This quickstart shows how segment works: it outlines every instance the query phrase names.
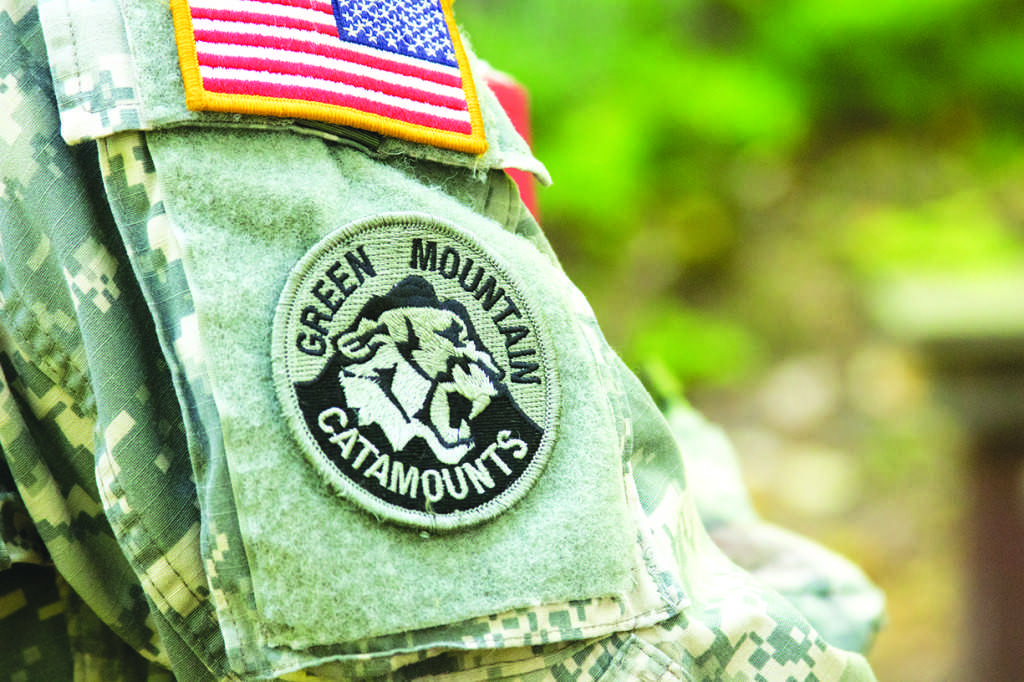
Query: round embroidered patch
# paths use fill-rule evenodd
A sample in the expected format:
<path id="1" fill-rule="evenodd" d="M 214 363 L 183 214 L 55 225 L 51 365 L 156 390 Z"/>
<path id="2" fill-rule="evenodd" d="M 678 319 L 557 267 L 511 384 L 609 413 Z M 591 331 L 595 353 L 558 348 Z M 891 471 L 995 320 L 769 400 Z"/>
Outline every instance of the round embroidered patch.
<path id="1" fill-rule="evenodd" d="M 282 295 L 274 323 L 274 368 L 277 393 L 294 432 L 311 462 L 340 493 L 378 516 L 404 524 L 431 529 L 456 529 L 495 517 L 522 497 L 539 476 L 553 442 L 559 394 L 550 343 L 511 272 L 475 238 L 456 226 L 421 214 L 384 215 L 341 228 L 314 246 L 292 270 Z"/>

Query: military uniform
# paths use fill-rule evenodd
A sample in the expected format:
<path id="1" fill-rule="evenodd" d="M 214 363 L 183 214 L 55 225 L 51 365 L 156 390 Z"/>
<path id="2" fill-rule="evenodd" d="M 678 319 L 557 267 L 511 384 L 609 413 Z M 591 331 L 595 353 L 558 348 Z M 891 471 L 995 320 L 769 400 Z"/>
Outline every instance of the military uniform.
<path id="1" fill-rule="evenodd" d="M 0 668 L 14 680 L 287 679 L 872 680 L 862 656 L 881 619 L 881 597 L 854 566 L 758 520 L 738 483 L 731 452 L 720 433 L 682 406 L 663 416 L 604 341 L 585 300 L 568 281 L 504 169 L 548 179 L 483 82 L 487 68 L 460 44 L 447 3 L 389 3 L 444 12 L 420 24 L 446 36 L 447 56 L 430 62 L 451 69 L 465 100 L 410 104 L 417 118 L 393 122 L 406 81 L 363 114 L 325 97 L 310 109 L 306 89 L 286 105 L 254 87 L 231 91 L 252 58 L 204 52 L 221 22 L 274 3 L 223 3 L 231 12 L 209 20 L 220 4 L 117 0 L 5 0 L 0 18 L 0 130 L 2 265 L 0 468 Z M 344 49 L 365 56 L 392 52 L 354 20 L 368 5 L 337 0 L 323 11 L 362 40 Z M 717 549 L 706 530 L 748 548 L 740 569 Z M 800 569 L 766 570 L 785 597 L 755 575 L 781 555 L 803 558 Z M 310 21 L 304 3 L 280 2 L 287 31 Z M 457 109 L 450 130 L 422 113 Z M 684 461 L 701 477 L 688 482 Z M 396 61 L 411 65 L 411 46 Z"/>

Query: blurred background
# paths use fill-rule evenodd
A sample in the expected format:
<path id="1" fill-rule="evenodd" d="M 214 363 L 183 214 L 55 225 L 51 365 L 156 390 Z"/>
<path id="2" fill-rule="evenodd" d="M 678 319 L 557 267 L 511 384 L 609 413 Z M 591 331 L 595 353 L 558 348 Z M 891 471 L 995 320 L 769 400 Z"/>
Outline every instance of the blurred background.
<path id="1" fill-rule="evenodd" d="M 515 76 L 531 94 L 534 148 L 556 181 L 540 193 L 541 221 L 567 272 L 592 303 L 608 339 L 630 366 L 660 393 L 683 390 L 692 404 L 726 429 L 741 455 L 747 481 L 761 515 L 851 557 L 887 593 L 889 620 L 869 656 L 880 680 L 996 679 L 970 663 L 981 635 L 973 595 L 990 578 L 974 544 L 994 532 L 979 524 L 984 499 L 997 502 L 995 517 L 1019 518 L 1023 486 L 1012 454 L 996 453 L 994 461 L 1012 463 L 994 478 L 1002 496 L 989 495 L 978 469 L 988 450 L 1011 450 L 1021 398 L 1016 374 L 1024 328 L 1024 17 L 1017 2 L 996 0 L 618 0 L 458 0 L 455 11 L 480 57 Z M 1006 417 L 996 430 L 1010 439 L 992 438 L 984 414 Z M 1017 577 L 1005 587 L 1020 600 Z"/>

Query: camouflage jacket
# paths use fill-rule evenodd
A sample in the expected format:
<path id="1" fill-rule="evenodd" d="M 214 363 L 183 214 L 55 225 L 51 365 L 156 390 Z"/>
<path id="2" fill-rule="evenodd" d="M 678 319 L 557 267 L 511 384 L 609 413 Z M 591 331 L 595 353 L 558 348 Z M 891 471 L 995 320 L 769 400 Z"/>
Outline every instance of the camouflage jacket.
<path id="1" fill-rule="evenodd" d="M 171 11 L 153 0 L 4 0 L 0 17 L 0 449 L 0 669 L 15 680 L 280 679 L 873 680 L 862 656 L 881 620 L 881 596 L 855 567 L 813 544 L 759 521 L 745 496 L 730 448 L 721 433 L 682 405 L 663 414 L 605 343 L 585 300 L 566 278 L 504 169 L 516 168 L 547 177 L 479 78 L 469 110 L 486 135 L 486 150 L 467 151 L 289 115 L 193 110 L 186 107 Z M 708 531 L 746 549 L 730 560 L 715 546 Z M 478 75 L 487 69 L 466 51 L 461 58 Z"/>

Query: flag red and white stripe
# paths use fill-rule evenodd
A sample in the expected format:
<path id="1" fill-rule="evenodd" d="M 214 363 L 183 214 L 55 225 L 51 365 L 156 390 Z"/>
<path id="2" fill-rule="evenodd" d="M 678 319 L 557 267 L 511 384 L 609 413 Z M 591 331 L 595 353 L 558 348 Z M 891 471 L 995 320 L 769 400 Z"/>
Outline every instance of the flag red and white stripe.
<path id="1" fill-rule="evenodd" d="M 272 115 L 304 116 L 377 130 L 384 133 L 425 141 L 434 140 L 434 130 L 444 136 L 481 140 L 482 135 L 473 87 L 467 89 L 464 54 L 459 63 L 445 64 L 342 39 L 330 0 L 182 0 L 176 4 L 187 6 L 189 34 L 183 42 L 180 17 L 176 16 L 179 51 L 198 72 L 191 103 L 201 100 L 200 108 Z M 440 0 L 432 0 L 440 13 Z M 458 41 L 457 34 L 445 38 Z M 186 73 L 186 91 L 190 84 Z"/>

